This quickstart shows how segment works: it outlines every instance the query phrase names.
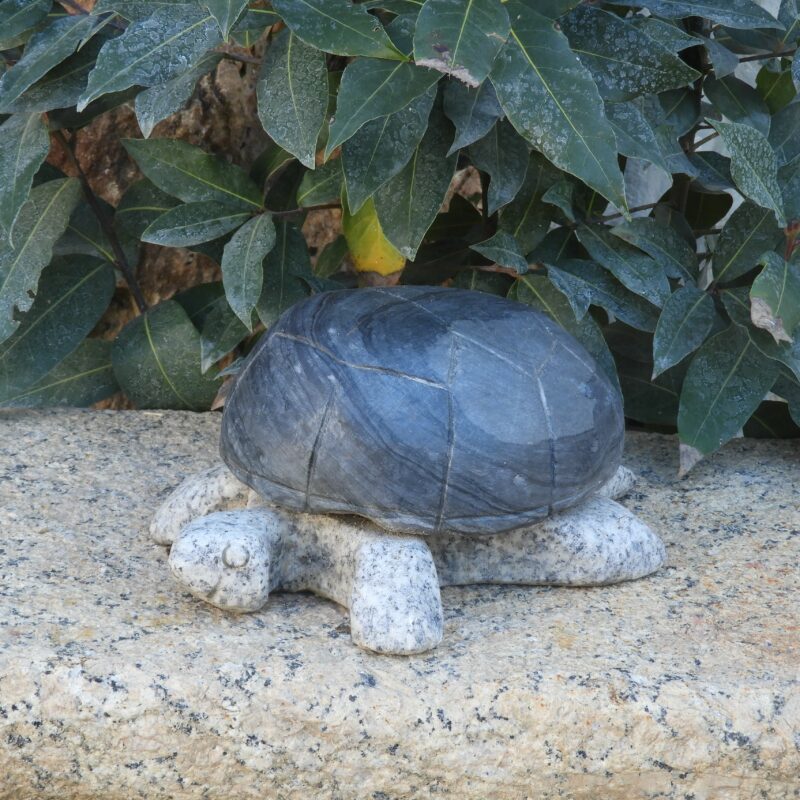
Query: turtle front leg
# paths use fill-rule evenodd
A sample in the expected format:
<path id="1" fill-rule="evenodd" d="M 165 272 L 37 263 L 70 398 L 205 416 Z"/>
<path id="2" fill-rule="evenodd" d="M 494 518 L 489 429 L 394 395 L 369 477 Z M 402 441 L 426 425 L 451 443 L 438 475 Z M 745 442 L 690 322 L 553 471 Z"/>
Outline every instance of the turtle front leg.
<path id="1" fill-rule="evenodd" d="M 376 535 L 358 547 L 350 603 L 351 636 L 354 642 L 361 647 L 378 653 L 399 654 L 412 654 L 424 652 L 437 646 L 443 637 L 443 616 L 438 576 L 431 552 L 423 540 L 387 535 Z"/>
<path id="2" fill-rule="evenodd" d="M 556 514 L 540 522 L 490 537 L 466 537 L 449 534 L 431 537 L 430 544 L 443 586 L 476 583 L 573 586 L 603 585 L 640 578 L 653 572 L 663 565 L 665 558 L 664 544 L 651 529 L 624 506 L 598 494 L 581 504 Z"/>
<path id="3" fill-rule="evenodd" d="M 440 643 L 443 633 L 443 617 L 438 577 L 433 558 L 426 542 L 418 537 L 389 534 L 369 523 L 351 518 L 318 515 L 294 514 L 292 528 L 283 541 L 280 588 L 294 591 L 309 590 L 349 608 L 351 633 L 354 643 L 367 650 L 388 654 L 407 655 L 427 651 Z"/>
<path id="4" fill-rule="evenodd" d="M 194 519 L 216 511 L 244 506 L 247 502 L 250 491 L 248 487 L 236 478 L 223 463 L 187 478 L 173 490 L 158 508 L 150 525 L 149 532 L 152 540 L 161 545 L 171 545 L 177 538 L 184 527 Z"/>

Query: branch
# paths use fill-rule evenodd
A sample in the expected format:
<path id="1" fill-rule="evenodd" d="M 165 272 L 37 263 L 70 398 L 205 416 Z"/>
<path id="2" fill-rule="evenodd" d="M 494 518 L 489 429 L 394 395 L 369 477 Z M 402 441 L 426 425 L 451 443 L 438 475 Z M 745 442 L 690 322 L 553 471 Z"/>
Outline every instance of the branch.
<path id="1" fill-rule="evenodd" d="M 341 203 L 328 203 L 326 204 L 321 204 L 281 211 L 274 211 L 267 209 L 267 213 L 274 217 L 282 218 L 283 217 L 288 217 L 312 211 L 331 209 L 341 209 Z"/>
<path id="2" fill-rule="evenodd" d="M 627 213 L 633 213 L 641 211 L 653 209 L 660 203 L 654 202 L 629 208 Z M 621 212 L 611 214 L 602 216 L 596 219 L 600 221 L 604 221 L 619 218 L 625 215 Z"/>
<path id="3" fill-rule="evenodd" d="M 112 224 L 95 194 L 91 188 L 87 178 L 68 141 L 61 131 L 55 131 L 53 135 L 61 146 L 68 160 L 76 170 L 79 179 L 87 202 L 98 221 L 112 248 L 115 266 L 119 269 L 129 287 L 139 309 L 143 313 L 148 309 L 148 305 L 140 288 L 117 236 Z"/>
<path id="4" fill-rule="evenodd" d="M 774 58 L 781 58 L 790 56 L 796 53 L 797 48 L 793 48 L 788 50 L 780 52 L 766 53 L 740 57 L 739 59 L 739 63 L 751 62 L 753 61 L 766 60 Z"/>
<path id="5" fill-rule="evenodd" d="M 719 136 L 719 135 L 715 130 L 715 132 L 704 138 L 696 142 L 691 145 L 690 152 L 696 152 L 700 146 L 710 141 Z"/>
<path id="6" fill-rule="evenodd" d="M 244 63 L 255 64 L 261 64 L 261 59 L 253 56 L 239 53 L 234 53 L 224 49 L 218 49 L 216 52 L 220 54 L 225 58 Z"/>

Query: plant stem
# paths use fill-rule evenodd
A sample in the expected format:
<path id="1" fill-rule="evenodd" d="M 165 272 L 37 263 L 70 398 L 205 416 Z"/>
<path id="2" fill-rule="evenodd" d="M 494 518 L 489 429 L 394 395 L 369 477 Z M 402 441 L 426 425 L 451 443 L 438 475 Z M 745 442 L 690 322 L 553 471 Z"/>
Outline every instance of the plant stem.
<path id="1" fill-rule="evenodd" d="M 267 213 L 274 217 L 283 218 L 311 211 L 331 209 L 341 209 L 341 203 L 328 203 L 326 204 L 322 204 L 280 211 L 274 211 L 267 209 Z"/>
<path id="2" fill-rule="evenodd" d="M 83 193 L 91 209 L 98 221 L 112 248 L 114 256 L 114 264 L 122 274 L 132 294 L 140 312 L 144 312 L 148 309 L 148 305 L 138 284 L 111 222 L 91 187 L 85 174 L 70 144 L 61 131 L 55 131 L 53 135 L 61 146 L 68 160 L 74 168 L 81 183 Z"/>
<path id="3" fill-rule="evenodd" d="M 234 53 L 226 50 L 216 50 L 224 57 L 239 62 L 251 64 L 260 64 L 262 59 L 252 56 L 238 53 Z"/>
<path id="4" fill-rule="evenodd" d="M 632 213 L 651 209 L 655 207 L 660 203 L 654 202 L 629 208 L 627 212 Z M 619 218 L 625 216 L 621 211 L 616 213 L 602 216 L 597 219 L 602 221 Z"/>
<path id="5" fill-rule="evenodd" d="M 719 135 L 715 130 L 715 132 L 692 144 L 690 148 L 690 152 L 695 152 L 699 147 L 708 142 L 719 136 Z"/>
<path id="6" fill-rule="evenodd" d="M 748 56 L 740 57 L 738 63 L 742 63 L 761 60 L 767 60 L 773 58 L 779 58 L 791 56 L 797 51 L 797 48 L 793 48 L 782 52 L 757 54 Z"/>

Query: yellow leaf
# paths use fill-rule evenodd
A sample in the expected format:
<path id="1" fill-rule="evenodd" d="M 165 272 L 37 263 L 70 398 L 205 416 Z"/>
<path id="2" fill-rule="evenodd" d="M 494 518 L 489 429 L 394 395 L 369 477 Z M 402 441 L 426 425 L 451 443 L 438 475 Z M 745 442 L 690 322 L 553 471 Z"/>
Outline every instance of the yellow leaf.
<path id="1" fill-rule="evenodd" d="M 405 263 L 405 258 L 384 235 L 377 216 L 372 198 L 369 198 L 355 214 L 349 214 L 346 199 L 342 204 L 343 209 L 342 228 L 355 268 L 360 272 L 376 272 L 382 275 L 389 275 L 402 269 Z"/>

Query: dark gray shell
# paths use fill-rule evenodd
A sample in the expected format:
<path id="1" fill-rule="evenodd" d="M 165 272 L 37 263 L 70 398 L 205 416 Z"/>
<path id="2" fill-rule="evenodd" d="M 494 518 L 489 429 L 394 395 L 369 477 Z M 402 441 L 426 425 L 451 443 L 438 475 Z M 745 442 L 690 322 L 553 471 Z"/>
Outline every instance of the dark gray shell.
<path id="1" fill-rule="evenodd" d="M 300 512 L 360 514 L 393 531 L 425 534 L 443 530 L 472 534 L 492 534 L 517 527 L 579 502 L 611 477 L 619 464 L 623 441 L 623 417 L 620 396 L 584 348 L 550 319 L 524 305 L 485 293 L 436 287 L 394 287 L 321 293 L 291 307 L 251 353 L 224 408 L 221 455 L 234 474 L 271 502 Z"/>

